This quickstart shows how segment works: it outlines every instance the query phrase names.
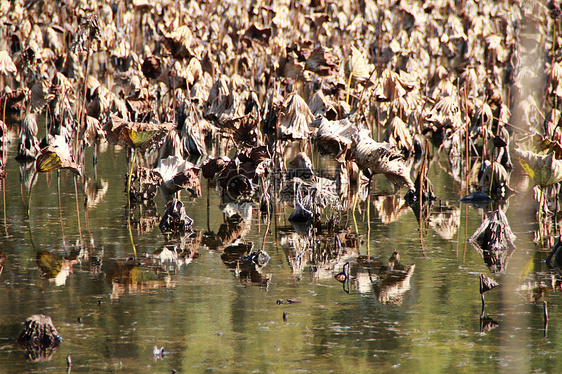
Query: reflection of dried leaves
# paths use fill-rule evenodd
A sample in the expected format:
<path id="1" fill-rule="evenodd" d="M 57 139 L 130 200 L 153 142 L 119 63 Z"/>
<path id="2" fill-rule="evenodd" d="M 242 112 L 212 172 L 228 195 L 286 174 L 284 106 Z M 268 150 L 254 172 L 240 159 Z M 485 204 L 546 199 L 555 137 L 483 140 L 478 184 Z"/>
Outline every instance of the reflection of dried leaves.
<path id="1" fill-rule="evenodd" d="M 434 207 L 428 219 L 430 227 L 445 240 L 452 240 L 460 225 L 460 208 L 456 206 L 451 207 L 447 205 L 441 206 Z"/>
<path id="2" fill-rule="evenodd" d="M 39 145 L 39 140 L 37 139 L 38 129 L 36 119 L 34 115 L 27 115 L 22 122 L 18 144 L 18 150 L 16 158 L 18 160 L 24 161 L 27 160 L 35 160 L 41 151 Z"/>
<path id="3" fill-rule="evenodd" d="M 364 293 L 369 292 L 374 292 L 379 302 L 387 304 L 399 304 L 402 302 L 404 293 L 410 289 L 410 280 L 415 268 L 414 264 L 407 267 L 400 263 L 400 257 L 398 253 L 394 252 L 386 264 L 377 259 L 359 256 L 353 261 L 348 261 L 341 267 L 342 271 L 335 276 L 335 279 L 343 283 L 344 290 L 349 293 L 352 288 Z"/>
<path id="4" fill-rule="evenodd" d="M 86 199 L 86 203 L 88 208 L 92 208 L 96 206 L 105 196 L 108 190 L 109 184 L 106 179 L 102 179 L 98 181 L 94 181 L 88 178 L 84 184 L 84 192 Z"/>
<path id="5" fill-rule="evenodd" d="M 180 200 L 174 199 L 166 204 L 166 210 L 160 222 L 159 226 L 163 234 L 170 234 L 175 235 L 182 234 L 189 230 L 192 227 L 193 221 L 186 213 L 184 205 Z"/>
<path id="6" fill-rule="evenodd" d="M 379 302 L 386 304 L 401 304 L 402 302 L 404 293 L 410 289 L 410 280 L 415 268 L 415 265 L 411 265 L 406 269 L 400 268 L 396 266 L 394 269 L 388 269 L 380 274 L 379 275 L 380 283 L 376 282 L 373 286 L 374 292 Z"/>
<path id="7" fill-rule="evenodd" d="M 490 331 L 495 328 L 499 326 L 499 323 L 489 317 L 483 317 L 481 318 L 480 319 L 480 331 L 481 333 Z"/>
<path id="8" fill-rule="evenodd" d="M 133 201 L 137 201 L 148 200 L 153 199 L 156 195 L 158 191 L 158 187 L 160 186 L 162 179 L 159 175 L 152 170 L 144 167 L 139 167 L 133 174 L 131 178 L 131 187 L 130 196 Z"/>
<path id="9" fill-rule="evenodd" d="M 308 272 L 312 272 L 316 279 L 331 279 L 339 263 L 345 259 L 349 259 L 357 256 L 357 251 L 359 244 L 359 239 L 355 234 L 348 231 L 344 231 L 331 235 L 326 235 L 308 236 L 291 230 L 287 233 L 284 229 L 280 229 L 279 232 L 281 246 L 287 257 L 288 262 L 294 275 L 299 277 Z"/>
<path id="10" fill-rule="evenodd" d="M 43 272 L 43 276 L 51 281 L 57 286 L 62 286 L 66 284 L 66 281 L 69 275 L 72 271 L 72 267 L 78 260 L 71 260 L 54 253 L 46 251 L 39 251 L 36 256 L 37 267 Z"/>
<path id="11" fill-rule="evenodd" d="M 161 259 L 156 256 L 153 258 L 148 257 L 141 262 L 137 259 L 119 259 L 111 260 L 105 268 L 106 278 L 107 282 L 112 286 L 110 297 L 115 300 L 125 293 L 139 293 L 146 292 L 157 289 L 170 288 L 175 287 L 169 276 L 165 276 L 163 279 L 150 270 L 156 270 L 161 269 Z"/>
<path id="12" fill-rule="evenodd" d="M 556 238 L 550 254 L 549 255 L 546 260 L 546 263 L 553 268 L 560 275 L 562 275 L 562 244 L 561 237 L 557 236 Z"/>
<path id="13" fill-rule="evenodd" d="M 240 241 L 226 247 L 221 257 L 226 266 L 232 269 L 241 280 L 249 280 L 251 283 L 261 285 L 267 285 L 269 280 L 269 276 L 262 273 L 262 268 L 269 262 L 270 257 L 265 250 L 252 251 L 253 246 L 251 242 L 247 243 L 243 241 Z"/>
<path id="14" fill-rule="evenodd" d="M 372 197 L 374 206 L 377 213 L 383 224 L 388 224 L 397 221 L 400 216 L 407 210 L 407 205 L 405 201 L 401 196 L 396 194 L 390 195 L 376 195 Z"/>

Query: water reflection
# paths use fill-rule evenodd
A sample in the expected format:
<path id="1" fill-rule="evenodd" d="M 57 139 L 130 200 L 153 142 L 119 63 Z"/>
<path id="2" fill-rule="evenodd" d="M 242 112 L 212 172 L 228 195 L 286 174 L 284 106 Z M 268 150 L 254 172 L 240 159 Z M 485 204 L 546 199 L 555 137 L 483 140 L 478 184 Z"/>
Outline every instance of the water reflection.
<path id="1" fill-rule="evenodd" d="M 71 256 L 66 257 L 47 251 L 39 251 L 36 258 L 38 268 L 43 272 L 42 276 L 46 278 L 57 286 L 61 286 L 65 285 L 68 277 L 72 270 L 72 266 L 79 262 L 74 254 L 69 255 Z"/>
<path id="2" fill-rule="evenodd" d="M 224 264 L 235 273 L 236 277 L 242 282 L 249 285 L 253 285 L 267 286 L 270 280 L 271 275 L 263 272 L 263 268 L 266 266 L 270 259 L 269 254 L 264 250 L 253 251 L 253 244 L 239 239 L 232 244 L 224 248 L 221 258 Z"/>
<path id="3" fill-rule="evenodd" d="M 305 270 L 309 270 L 315 279 L 330 279 L 337 265 L 341 262 L 357 255 L 358 239 L 356 235 L 349 230 L 334 234 L 318 235 L 314 236 L 303 234 L 294 231 L 287 228 L 280 228 L 278 232 L 280 245 L 284 252 L 293 274 L 297 279 L 301 278 Z"/>
<path id="4" fill-rule="evenodd" d="M 101 202 L 104 198 L 109 188 L 109 182 L 105 179 L 94 180 L 91 178 L 87 178 L 84 184 L 84 193 L 86 201 L 86 205 L 88 209 L 92 209 Z"/>
<path id="5" fill-rule="evenodd" d="M 461 220 L 460 217 L 460 207 L 456 206 L 450 206 L 446 202 L 445 205 L 441 205 L 434 207 L 428 219 L 430 227 L 442 238 L 446 240 L 452 240 L 459 229 Z"/>
<path id="6" fill-rule="evenodd" d="M 343 284 L 344 291 L 348 293 L 352 290 L 356 290 L 362 293 L 368 293 L 373 292 L 380 303 L 385 304 L 393 304 L 398 305 L 402 303 L 403 296 L 410 288 L 410 280 L 415 268 L 414 264 L 407 267 L 400 263 L 400 257 L 398 253 L 394 252 L 385 265 L 380 259 L 368 258 L 364 256 L 359 256 L 352 261 L 347 262 L 341 266 L 341 271 L 334 276 L 335 279 Z"/>
<path id="7" fill-rule="evenodd" d="M 407 210 L 408 205 L 402 196 L 398 194 L 393 194 L 385 195 L 380 194 L 372 196 L 372 197 L 375 210 L 383 223 L 388 224 L 397 221 L 400 216 L 404 214 Z"/>

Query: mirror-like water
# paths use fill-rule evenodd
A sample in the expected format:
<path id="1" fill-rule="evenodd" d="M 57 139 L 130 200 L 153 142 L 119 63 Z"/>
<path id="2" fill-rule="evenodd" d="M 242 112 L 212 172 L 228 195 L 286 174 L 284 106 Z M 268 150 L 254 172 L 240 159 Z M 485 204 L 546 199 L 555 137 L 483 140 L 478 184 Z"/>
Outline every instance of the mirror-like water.
<path id="1" fill-rule="evenodd" d="M 255 249 L 264 248 L 271 258 L 261 273 L 249 278 L 240 264 L 229 268 L 224 246 L 211 250 L 203 238 L 209 230 L 217 233 L 225 220 L 217 193 L 202 180 L 203 197 L 193 200 L 182 198 L 197 230 L 190 240 L 188 257 L 167 266 L 156 264 L 153 254 L 161 253 L 166 241 L 157 226 L 165 207 L 159 194 L 153 204 L 136 208 L 129 233 L 124 182 L 127 164 L 126 151 L 111 147 L 99 154 L 99 163 L 94 173 L 89 150 L 86 163 L 87 186 L 88 195 L 79 179 L 76 196 L 74 179 L 71 171 L 38 174 L 29 200 L 12 144 L 4 187 L 4 216 L 0 216 L 1 250 L 6 256 L 0 278 L 0 373 L 64 372 L 70 355 L 73 372 L 113 373 L 118 372 L 257 372 L 365 373 L 378 371 L 415 372 L 492 372 L 514 370 L 518 372 L 560 372 L 562 344 L 557 333 L 562 311 L 562 301 L 543 262 L 545 251 L 538 251 L 531 240 L 533 226 L 525 215 L 522 196 L 511 197 L 506 215 L 516 236 L 516 250 L 507 262 L 506 274 L 494 277 L 502 286 L 486 293 L 485 316 L 482 320 L 478 274 L 492 275 L 480 255 L 466 240 L 481 224 L 484 212 L 457 202 L 463 194 L 458 185 L 434 163 L 430 173 L 438 198 L 431 218 L 420 227 L 411 208 L 391 209 L 393 214 L 383 214 L 384 208 L 401 199 L 401 194 L 385 198 L 383 177 L 376 177 L 370 204 L 370 231 L 364 204 L 342 224 L 350 231 L 341 237 L 359 243 L 354 251 L 341 249 L 339 256 L 330 256 L 328 251 L 298 250 L 309 237 L 296 235 L 286 220 L 293 208 L 280 206 L 269 234 L 254 209 L 245 239 L 252 242 Z M 16 341 L 27 317 L 37 313 L 49 314 L 64 340 L 48 360 L 32 362 Z M 408 282 L 392 283 L 381 270 L 396 250 L 404 267 L 415 265 Z M 333 278 L 356 255 L 374 258 L 351 270 L 353 276 L 346 286 Z M 330 246 L 334 234 L 312 240 L 315 249 Z M 549 328 L 544 332 L 543 300 L 549 302 Z M 164 357 L 153 356 L 154 345 L 165 348 Z M 44 274 L 46 263 L 55 268 L 50 278 Z M 133 241 L 139 256 L 136 260 L 125 261 L 134 254 Z"/>

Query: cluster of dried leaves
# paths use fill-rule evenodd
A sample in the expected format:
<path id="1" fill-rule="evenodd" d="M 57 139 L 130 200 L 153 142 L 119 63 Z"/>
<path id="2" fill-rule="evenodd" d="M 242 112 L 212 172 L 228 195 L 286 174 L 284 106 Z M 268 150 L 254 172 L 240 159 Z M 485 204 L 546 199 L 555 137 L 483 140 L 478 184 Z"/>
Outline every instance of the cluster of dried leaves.
<path id="1" fill-rule="evenodd" d="M 446 155 L 456 180 L 465 181 L 464 175 L 474 175 L 473 186 L 493 198 L 506 199 L 511 192 L 512 153 L 524 170 L 543 188 L 562 181 L 560 111 L 562 63 L 559 4 L 534 2 L 432 1 L 427 2 L 351 1 L 336 2 L 320 0 L 293 2 L 281 0 L 243 2 L 144 0 L 87 2 L 70 0 L 61 2 L 0 1 L 0 17 L 3 38 L 0 42 L 1 107 L 5 117 L 10 112 L 21 120 L 18 159 L 36 160 L 38 172 L 67 167 L 80 173 L 84 147 L 105 142 L 123 145 L 143 154 L 133 178 L 132 199 L 151 199 L 159 186 L 165 191 L 171 216 L 162 218 L 162 232 L 184 231 L 191 222 L 175 197 L 178 190 L 187 189 L 192 197 L 200 196 L 199 171 L 219 186 L 225 198 L 259 200 L 266 218 L 271 216 L 271 200 L 288 198 L 295 206 L 293 221 L 317 221 L 326 206 L 345 208 L 351 205 L 350 183 L 358 181 L 363 201 L 373 174 L 384 173 L 396 188 L 408 186 L 410 199 L 433 200 L 432 186 L 427 177 L 426 142 L 431 141 L 441 155 Z M 332 180 L 316 179 L 311 157 L 315 151 L 333 156 L 337 165 Z M 35 114 L 47 117 L 46 138 L 40 143 Z M 430 215 L 422 210 L 415 214 L 424 219 Z M 287 192 L 285 196 L 274 196 L 273 190 Z M 514 136 L 520 149 L 513 152 Z M 199 156 L 191 163 L 184 161 L 191 156 Z"/>

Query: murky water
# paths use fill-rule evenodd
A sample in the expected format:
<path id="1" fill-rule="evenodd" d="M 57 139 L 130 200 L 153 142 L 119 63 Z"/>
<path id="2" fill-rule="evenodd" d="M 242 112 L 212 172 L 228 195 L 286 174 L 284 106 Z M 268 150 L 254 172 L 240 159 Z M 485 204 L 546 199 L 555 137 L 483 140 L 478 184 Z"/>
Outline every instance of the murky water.
<path id="1" fill-rule="evenodd" d="M 218 372 L 261 373 L 307 372 L 314 373 L 426 372 L 561 372 L 562 344 L 558 334 L 562 305 L 559 290 L 554 290 L 543 261 L 547 249 L 537 249 L 530 239 L 534 228 L 524 213 L 522 196 L 511 197 L 506 215 L 517 238 L 517 249 L 509 259 L 505 275 L 493 276 L 502 286 L 486 293 L 485 319 L 480 318 L 479 274 L 492 275 L 480 255 L 465 241 L 482 222 L 483 212 L 457 202 L 465 192 L 434 162 L 430 176 L 439 199 L 433 207 L 434 216 L 420 227 L 412 209 L 406 206 L 383 214 L 383 207 L 399 202 L 405 191 L 390 199 L 381 193 L 387 188 L 382 176 L 377 177 L 370 203 L 370 231 L 364 202 L 355 214 L 344 219 L 350 231 L 340 238 L 357 241 L 357 248 L 329 255 L 335 239 L 333 234 L 313 240 L 315 250 L 310 249 L 309 237 L 297 235 L 286 220 L 293 208 L 281 206 L 268 234 L 255 209 L 245 239 L 272 257 L 259 273 L 250 275 L 226 257 L 224 246 L 210 250 L 204 234 L 210 231 L 217 233 L 225 220 L 216 191 L 203 180 L 203 197 L 194 200 L 182 199 L 197 231 L 190 240 L 187 258 L 164 265 L 153 258 L 167 243 L 157 226 L 165 207 L 159 194 L 153 204 L 136 209 L 129 233 L 124 182 L 127 166 L 126 151 L 110 147 L 99 155 L 99 164 L 94 172 L 89 149 L 85 173 L 90 187 L 96 187 L 99 195 L 86 198 L 82 183 L 78 181 L 76 197 L 74 176 L 68 170 L 38 175 L 28 200 L 28 190 L 22 186 L 19 164 L 13 160 L 15 144 L 11 145 L 5 189 L 5 219 L 0 215 L 0 250 L 7 255 L 0 278 L 0 373 L 59 373 L 67 370 L 67 356 L 72 358 L 71 372 L 122 373 Z M 64 340 L 48 360 L 33 362 L 16 341 L 28 316 L 38 313 L 49 314 Z M 396 250 L 403 266 L 412 271 L 409 281 L 390 282 L 381 271 Z M 38 252 L 57 260 L 56 277 L 49 279 L 38 265 Z M 352 264 L 350 281 L 343 284 L 334 279 L 348 261 Z M 544 331 L 543 300 L 547 300 L 550 314 L 548 329 Z M 154 346 L 164 347 L 164 357 L 152 355 Z M 438 212 L 450 219 L 448 225 L 436 218 Z M 371 261 L 356 261 L 357 256 L 372 256 Z M 126 261 L 134 255 L 133 242 L 140 259 Z"/>

